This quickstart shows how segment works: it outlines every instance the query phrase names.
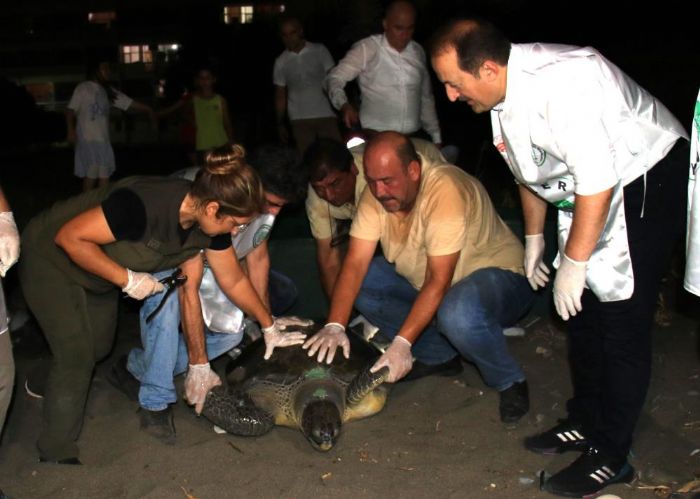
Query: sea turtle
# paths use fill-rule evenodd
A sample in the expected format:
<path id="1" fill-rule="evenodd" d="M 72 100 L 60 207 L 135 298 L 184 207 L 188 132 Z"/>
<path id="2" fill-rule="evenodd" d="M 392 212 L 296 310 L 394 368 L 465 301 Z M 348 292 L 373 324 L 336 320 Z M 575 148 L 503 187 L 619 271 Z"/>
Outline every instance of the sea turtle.
<path id="1" fill-rule="evenodd" d="M 216 425 L 232 434 L 243 436 L 257 436 L 265 434 L 276 425 L 300 429 L 316 450 L 327 451 L 336 444 L 343 423 L 373 415 L 383 409 L 389 388 L 382 384 L 389 372 L 387 367 L 371 374 L 369 370 L 385 345 L 377 336 L 369 343 L 349 329 L 348 334 L 351 344 L 351 354 L 348 360 L 338 351 L 331 365 L 320 363 L 299 346 L 277 348 L 268 362 L 263 359 L 264 343 L 261 338 L 246 347 L 228 371 L 227 382 L 211 391 L 207 397 L 202 414 Z M 312 334 L 319 328 L 313 327 L 307 333 Z"/>

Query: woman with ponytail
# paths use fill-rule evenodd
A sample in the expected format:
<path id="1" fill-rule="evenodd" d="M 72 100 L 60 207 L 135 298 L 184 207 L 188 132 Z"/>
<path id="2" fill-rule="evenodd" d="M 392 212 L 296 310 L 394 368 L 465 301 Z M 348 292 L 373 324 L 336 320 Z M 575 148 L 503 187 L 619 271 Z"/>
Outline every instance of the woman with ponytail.
<path id="1" fill-rule="evenodd" d="M 164 286 L 154 272 L 181 267 L 185 275 L 192 266 L 201 265 L 201 251 L 223 288 L 229 290 L 244 311 L 256 319 L 266 331 L 266 342 L 282 346 L 288 341 L 301 341 L 301 336 L 282 335 L 241 269 L 231 246 L 231 236 L 241 230 L 263 208 L 263 187 L 256 173 L 246 162 L 244 148 L 234 145 L 227 160 L 205 166 L 193 181 L 169 177 L 129 177 L 56 204 L 30 221 L 22 235 L 22 260 L 19 270 L 20 280 L 27 302 L 43 331 L 53 355 L 44 389 L 27 379 L 26 390 L 44 398 L 42 430 L 38 442 L 40 460 L 65 464 L 79 464 L 77 442 L 95 363 L 109 354 L 114 339 L 120 290 L 138 301 L 163 292 Z M 183 305 L 183 334 L 190 355 L 185 395 L 191 403 L 199 404 L 210 388 L 221 382 L 209 368 L 202 338 L 198 337 L 197 314 L 190 314 L 192 304 Z"/>
<path id="2" fill-rule="evenodd" d="M 87 79 L 76 87 L 66 110 L 67 140 L 75 145 L 74 175 L 83 179 L 83 191 L 105 185 L 115 170 L 115 161 L 109 135 L 109 118 L 111 106 L 126 112 L 131 109 L 148 114 L 155 121 L 155 115 L 149 106 L 134 100 L 112 87 L 109 82 L 111 71 L 109 62 L 96 60 L 88 66 Z"/>

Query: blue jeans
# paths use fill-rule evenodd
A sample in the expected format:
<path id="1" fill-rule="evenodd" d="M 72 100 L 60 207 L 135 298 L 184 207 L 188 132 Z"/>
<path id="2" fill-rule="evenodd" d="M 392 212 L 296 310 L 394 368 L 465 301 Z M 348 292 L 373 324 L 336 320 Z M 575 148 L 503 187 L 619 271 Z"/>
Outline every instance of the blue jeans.
<path id="1" fill-rule="evenodd" d="M 272 316 L 281 316 L 294 305 L 298 296 L 298 291 L 296 285 L 290 278 L 283 274 L 272 269 L 269 270 L 268 284 L 269 299 Z"/>
<path id="2" fill-rule="evenodd" d="M 487 385 L 501 391 L 526 378 L 522 370 L 510 354 L 502 329 L 513 325 L 530 308 L 535 296 L 525 277 L 519 274 L 498 268 L 484 268 L 474 272 L 452 286 L 448 291 L 438 309 L 436 317 L 424 330 L 412 348 L 412 352 L 416 359 L 427 364 L 439 364 L 450 360 L 459 354 L 476 365 Z M 354 306 L 388 338 L 393 338 L 405 320 L 418 294 L 417 290 L 403 277 L 397 274 L 394 266 L 381 256 L 373 259 Z"/>
<path id="3" fill-rule="evenodd" d="M 150 323 L 146 323 L 146 318 L 159 304 L 163 298 L 163 294 L 157 294 L 146 299 L 140 310 L 140 321 L 142 348 L 132 349 L 128 356 L 127 369 L 140 381 L 139 402 L 143 408 L 153 411 L 165 409 L 168 405 L 178 400 L 173 377 L 187 371 L 189 361 L 187 348 L 183 336 L 179 331 L 180 321 L 179 300 L 175 291 L 168 298 L 162 309 L 154 317 Z M 213 333 L 205 328 L 207 357 L 212 360 L 232 349 L 241 342 L 243 332 L 232 334 Z M 172 269 L 153 274 L 159 279 L 171 274 Z"/>

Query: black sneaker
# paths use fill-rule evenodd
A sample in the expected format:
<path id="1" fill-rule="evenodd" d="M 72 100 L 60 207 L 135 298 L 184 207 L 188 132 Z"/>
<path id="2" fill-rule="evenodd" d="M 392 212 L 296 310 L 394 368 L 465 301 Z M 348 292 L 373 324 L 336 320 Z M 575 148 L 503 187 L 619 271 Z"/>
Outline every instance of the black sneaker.
<path id="1" fill-rule="evenodd" d="M 131 401 L 138 402 L 139 398 L 140 382 L 127 370 L 127 355 L 122 355 L 112 366 L 106 375 L 107 380 L 116 388 L 126 395 Z"/>
<path id="2" fill-rule="evenodd" d="M 172 409 L 170 405 L 166 409 L 158 411 L 152 411 L 141 407 L 139 408 L 140 418 L 140 429 L 159 440 L 166 445 L 174 445 L 176 433 L 174 425 Z"/>
<path id="3" fill-rule="evenodd" d="M 571 464 L 551 477 L 543 484 L 542 489 L 553 494 L 568 497 L 595 497 L 601 490 L 610 485 L 618 483 L 628 483 L 632 481 L 635 475 L 634 468 L 625 460 L 611 458 L 593 447 L 592 446 Z"/>
<path id="4" fill-rule="evenodd" d="M 500 397 L 499 410 L 501 422 L 508 424 L 513 424 L 520 420 L 529 410 L 529 393 L 527 381 L 513 383 L 509 388 L 499 392 Z"/>
<path id="5" fill-rule="evenodd" d="M 563 419 L 554 427 L 542 433 L 524 438 L 524 444 L 525 448 L 536 453 L 548 455 L 560 454 L 569 451 L 585 451 L 589 448 L 590 444 L 584 433 L 580 426 L 567 419 Z"/>
<path id="6" fill-rule="evenodd" d="M 439 364 L 426 364 L 418 360 L 414 361 L 411 371 L 403 378 L 398 382 L 409 381 L 413 381 L 427 376 L 434 375 L 444 376 L 444 377 L 457 375 L 463 371 L 463 367 L 460 356 L 458 355 L 450 360 Z"/>

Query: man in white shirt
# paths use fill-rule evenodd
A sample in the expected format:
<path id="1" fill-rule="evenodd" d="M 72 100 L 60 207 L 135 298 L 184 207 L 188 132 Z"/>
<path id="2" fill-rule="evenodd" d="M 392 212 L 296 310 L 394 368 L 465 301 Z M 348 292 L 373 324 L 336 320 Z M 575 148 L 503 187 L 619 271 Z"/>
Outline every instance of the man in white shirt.
<path id="1" fill-rule="evenodd" d="M 525 439 L 527 449 L 542 454 L 582 451 L 581 457 L 546 481 L 543 488 L 554 494 L 576 497 L 595 495 L 608 485 L 632 480 L 635 471 L 627 461 L 635 425 L 645 399 L 651 372 L 651 329 L 660 281 L 674 243 L 683 232 L 687 175 L 687 133 L 667 108 L 594 49 L 550 44 L 513 44 L 495 27 L 486 21 L 468 20 L 454 22 L 436 34 L 432 50 L 432 64 L 450 99 L 465 101 L 476 113 L 490 111 L 494 144 L 517 179 L 524 215 L 526 240 L 524 266 L 533 289 L 544 287 L 549 280 L 549 269 L 544 262 L 544 229 L 547 201 L 557 207 L 559 216 L 559 253 L 554 263 L 558 268 L 553 286 L 555 310 L 568 323 L 570 360 L 574 395 L 567 405 L 568 418 L 548 431 Z"/>
<path id="2" fill-rule="evenodd" d="M 441 144 L 442 140 L 424 51 L 420 45 L 411 39 L 414 31 L 416 12 L 415 7 L 407 0 L 399 0 L 389 3 L 383 22 L 384 34 L 373 35 L 357 42 L 326 78 L 326 84 L 331 102 L 341 113 L 346 126 L 351 129 L 359 123 L 366 132 L 391 130 L 410 135 L 425 130 L 434 144 Z M 361 103 L 359 113 L 348 100 L 344 89 L 347 83 L 357 78 L 361 94 Z"/>
<path id="3" fill-rule="evenodd" d="M 341 139 L 336 116 L 323 90 L 322 85 L 327 73 L 334 65 L 334 60 L 325 46 L 321 44 L 308 42 L 304 37 L 303 27 L 297 18 L 284 18 L 280 24 L 280 36 L 286 49 L 275 61 L 273 71 L 273 80 L 275 87 L 275 106 L 279 138 L 284 143 L 289 142 L 285 119 L 288 116 L 293 136 L 299 151 L 303 153 L 311 142 L 318 137 Z"/>

